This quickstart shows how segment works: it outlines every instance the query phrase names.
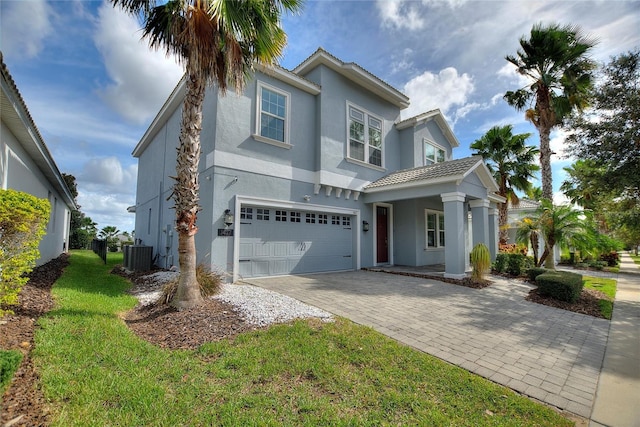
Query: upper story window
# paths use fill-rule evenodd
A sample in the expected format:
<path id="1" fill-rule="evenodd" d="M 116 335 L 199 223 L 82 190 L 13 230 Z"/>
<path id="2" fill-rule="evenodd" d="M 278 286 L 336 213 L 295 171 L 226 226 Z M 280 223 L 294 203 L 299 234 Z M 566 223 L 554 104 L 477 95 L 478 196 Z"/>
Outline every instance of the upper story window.
<path id="1" fill-rule="evenodd" d="M 436 163 L 444 162 L 446 159 L 446 152 L 444 148 L 425 139 L 424 142 L 424 166 L 430 165 Z"/>
<path id="2" fill-rule="evenodd" d="M 375 117 L 359 109 L 349 106 L 348 108 L 349 112 L 348 116 L 349 132 L 348 157 L 355 160 L 364 162 L 375 166 L 382 167 L 382 160 L 383 156 L 382 149 L 382 120 Z"/>
<path id="3" fill-rule="evenodd" d="M 289 148 L 289 133 L 290 97 L 288 93 L 267 85 L 258 81 L 257 90 L 257 134 L 253 136 L 258 140 L 272 144 Z"/>

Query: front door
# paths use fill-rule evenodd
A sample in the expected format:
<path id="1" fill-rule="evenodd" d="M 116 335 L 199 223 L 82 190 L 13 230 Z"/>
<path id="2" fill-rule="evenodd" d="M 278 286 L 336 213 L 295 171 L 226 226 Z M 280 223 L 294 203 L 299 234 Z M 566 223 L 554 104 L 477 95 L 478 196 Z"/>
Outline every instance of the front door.
<path id="1" fill-rule="evenodd" d="M 389 262 L 389 247 L 388 224 L 388 208 L 379 206 L 376 209 L 376 250 L 377 248 L 376 263 L 381 264 Z"/>

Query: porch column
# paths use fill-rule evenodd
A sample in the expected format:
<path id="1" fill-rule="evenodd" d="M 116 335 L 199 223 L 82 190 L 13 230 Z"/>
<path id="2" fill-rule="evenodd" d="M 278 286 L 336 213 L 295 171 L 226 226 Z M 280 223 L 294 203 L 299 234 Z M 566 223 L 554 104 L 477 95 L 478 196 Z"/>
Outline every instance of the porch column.
<path id="1" fill-rule="evenodd" d="M 490 249 L 490 238 L 489 209 L 489 201 L 484 199 L 476 199 L 470 201 L 469 204 L 471 208 L 472 218 L 472 246 L 483 243 Z"/>
<path id="2" fill-rule="evenodd" d="M 499 240 L 499 212 L 497 208 L 489 208 L 489 218 L 488 222 L 489 226 L 489 243 L 488 247 L 490 252 L 492 261 L 495 261 L 498 252 L 499 246 L 498 244 Z"/>
<path id="3" fill-rule="evenodd" d="M 466 212 L 464 203 L 466 195 L 460 192 L 454 192 L 441 194 L 444 207 L 445 235 L 445 278 L 454 278 L 459 279 L 465 277 L 465 233 L 466 229 L 464 225 L 466 223 L 465 218 Z"/>

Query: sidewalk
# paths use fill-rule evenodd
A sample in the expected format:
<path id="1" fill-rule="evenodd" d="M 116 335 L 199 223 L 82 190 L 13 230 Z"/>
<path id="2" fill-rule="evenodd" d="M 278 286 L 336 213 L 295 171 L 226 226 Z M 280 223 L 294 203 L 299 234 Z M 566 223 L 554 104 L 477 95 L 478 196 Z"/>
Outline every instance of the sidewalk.
<path id="1" fill-rule="evenodd" d="M 640 427 L 640 269 L 625 252 L 621 257 L 620 273 L 618 276 L 617 289 L 605 356 L 600 376 L 590 421 L 590 427 Z"/>

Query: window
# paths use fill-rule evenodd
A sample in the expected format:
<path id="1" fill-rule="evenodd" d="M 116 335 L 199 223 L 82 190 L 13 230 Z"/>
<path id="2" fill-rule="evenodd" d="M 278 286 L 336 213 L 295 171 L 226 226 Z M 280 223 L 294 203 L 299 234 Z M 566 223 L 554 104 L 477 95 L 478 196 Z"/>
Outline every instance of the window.
<path id="1" fill-rule="evenodd" d="M 316 214 L 312 213 L 306 213 L 306 223 L 310 223 L 315 224 L 316 222 Z"/>
<path id="2" fill-rule="evenodd" d="M 290 222 L 294 222 L 297 223 L 301 222 L 301 218 L 300 212 L 296 212 L 292 211 L 290 213 Z"/>
<path id="3" fill-rule="evenodd" d="M 242 207 L 241 210 L 241 219 L 252 220 L 253 218 L 253 208 L 247 207 Z"/>
<path id="4" fill-rule="evenodd" d="M 286 222 L 287 220 L 287 211 L 276 210 L 275 214 L 275 218 L 276 222 Z"/>
<path id="5" fill-rule="evenodd" d="M 343 216 L 342 219 L 342 225 L 345 226 L 350 226 L 351 224 L 351 218 L 347 216 Z"/>
<path id="6" fill-rule="evenodd" d="M 370 164 L 376 166 L 382 167 L 382 160 L 383 156 L 382 149 L 382 120 L 381 120 L 353 107 L 349 106 L 349 134 L 348 157 L 352 159 Z"/>
<path id="7" fill-rule="evenodd" d="M 332 215 L 332 225 L 339 225 L 341 224 L 341 220 L 340 216 L 336 215 Z"/>
<path id="8" fill-rule="evenodd" d="M 445 246 L 445 224 L 443 212 L 429 211 L 425 211 L 426 231 L 426 238 L 427 248 L 436 248 Z"/>
<path id="9" fill-rule="evenodd" d="M 258 140 L 276 145 L 289 145 L 288 125 L 289 117 L 289 97 L 287 93 L 278 90 L 263 83 L 258 83 L 258 89 L 257 102 L 258 106 L 257 119 L 257 131 L 255 136 Z"/>
<path id="10" fill-rule="evenodd" d="M 328 215 L 326 214 L 318 214 L 318 223 L 321 224 L 327 224 L 328 222 Z"/>
<path id="11" fill-rule="evenodd" d="M 259 220 L 263 220 L 268 221 L 269 219 L 269 209 L 256 208 L 256 219 Z"/>
<path id="12" fill-rule="evenodd" d="M 445 150 L 441 147 L 430 142 L 425 139 L 424 142 L 424 164 L 425 166 L 437 163 L 444 162 L 446 159 L 446 154 Z"/>

